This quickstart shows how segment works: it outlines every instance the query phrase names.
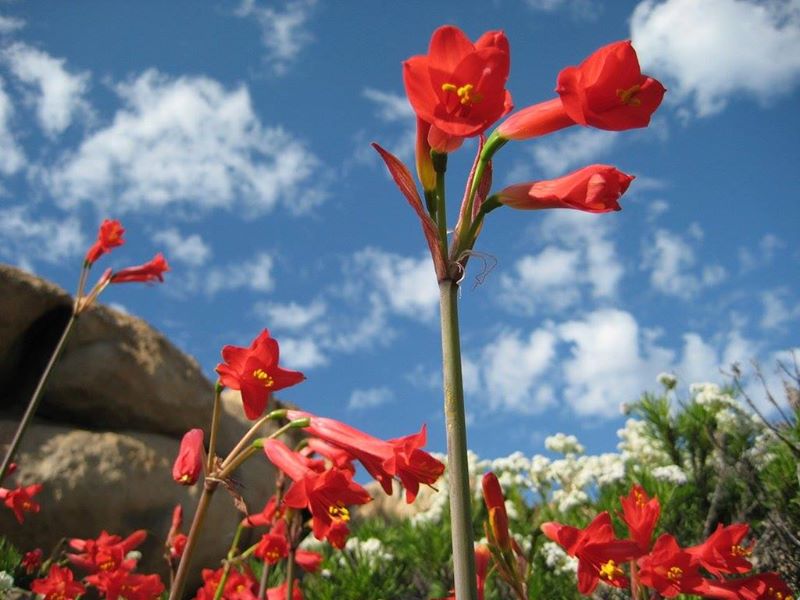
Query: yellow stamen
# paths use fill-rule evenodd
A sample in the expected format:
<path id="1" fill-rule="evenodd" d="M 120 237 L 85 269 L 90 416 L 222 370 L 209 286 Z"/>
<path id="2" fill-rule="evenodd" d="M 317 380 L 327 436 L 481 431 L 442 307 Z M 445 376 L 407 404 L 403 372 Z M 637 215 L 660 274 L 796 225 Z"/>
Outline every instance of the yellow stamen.
<path id="1" fill-rule="evenodd" d="M 336 521 L 348 522 L 350 519 L 350 514 L 348 509 L 341 504 L 337 504 L 329 507 L 328 511 L 330 516 Z"/>
<path id="2" fill-rule="evenodd" d="M 258 369 L 254 370 L 252 374 L 254 378 L 260 381 L 264 387 L 268 388 L 274 386 L 274 379 L 267 373 L 263 369 Z"/>
<path id="3" fill-rule="evenodd" d="M 475 86 L 469 83 L 459 87 L 452 83 L 444 83 L 441 87 L 442 90 L 446 92 L 455 92 L 461 105 L 469 105 L 480 102 L 482 100 L 482 96 L 478 93 L 474 93 Z"/>
<path id="4" fill-rule="evenodd" d="M 612 581 L 616 578 L 624 575 L 623 571 L 617 566 L 614 560 L 609 560 L 600 567 L 599 572 L 600 577 Z"/>
<path id="5" fill-rule="evenodd" d="M 641 491 L 635 490 L 634 494 L 635 498 L 635 502 L 638 507 L 643 507 L 645 504 L 644 495 Z"/>
<path id="6" fill-rule="evenodd" d="M 749 557 L 753 552 L 747 548 L 743 547 L 739 545 L 732 545 L 731 550 L 731 555 L 735 557 Z"/>
<path id="7" fill-rule="evenodd" d="M 617 94 L 623 104 L 630 106 L 641 106 L 641 99 L 636 96 L 641 89 L 641 85 L 637 84 L 626 89 L 618 89 Z"/>
<path id="8" fill-rule="evenodd" d="M 683 575 L 683 571 L 680 567 L 674 566 L 667 571 L 667 577 L 672 581 L 679 581 Z"/>

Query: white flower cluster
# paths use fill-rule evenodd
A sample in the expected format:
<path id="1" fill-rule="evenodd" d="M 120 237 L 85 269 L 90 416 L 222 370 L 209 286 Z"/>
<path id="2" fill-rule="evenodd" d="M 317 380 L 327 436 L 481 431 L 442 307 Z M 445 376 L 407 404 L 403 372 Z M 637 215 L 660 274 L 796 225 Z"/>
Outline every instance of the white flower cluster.
<path id="1" fill-rule="evenodd" d="M 662 446 L 647 433 L 647 424 L 643 421 L 631 418 L 626 421 L 624 428 L 616 431 L 620 441 L 617 446 L 621 453 L 624 462 L 649 467 L 659 466 L 670 463 L 670 458 Z"/>
<path id="2" fill-rule="evenodd" d="M 5 571 L 0 571 L 0 592 L 9 592 L 14 585 L 14 581 L 13 576 Z"/>
<path id="3" fill-rule="evenodd" d="M 658 383 L 664 386 L 667 390 L 671 390 L 675 388 L 677 384 L 677 379 L 675 375 L 670 373 L 663 372 L 658 374 L 657 379 Z"/>
<path id="4" fill-rule="evenodd" d="M 550 451 L 566 455 L 573 454 L 583 454 L 585 450 L 584 446 L 579 443 L 577 438 L 573 435 L 567 435 L 563 433 L 557 433 L 557 434 L 547 437 L 544 443 L 546 448 Z"/>
<path id="5" fill-rule="evenodd" d="M 691 384 L 690 389 L 694 402 L 701 405 L 711 407 L 717 406 L 722 407 L 726 406 L 736 409 L 741 409 L 740 405 L 730 394 L 722 392 L 717 384 L 707 383 L 695 383 Z"/>
<path id="6" fill-rule="evenodd" d="M 770 447 L 774 444 L 777 438 L 773 431 L 766 427 L 762 424 L 762 428 L 759 434 L 756 435 L 752 447 L 747 450 L 745 454 L 753 463 L 758 468 L 763 468 L 776 458 L 776 455 L 770 451 Z"/>
<path id="7" fill-rule="evenodd" d="M 552 501 L 557 505 L 559 512 L 566 512 L 573 508 L 589 502 L 589 495 L 581 489 L 571 488 L 573 489 L 558 489 L 553 492 L 552 497 Z"/>
<path id="8" fill-rule="evenodd" d="M 651 474 L 656 480 L 668 482 L 679 485 L 686 483 L 688 480 L 687 476 L 683 470 L 677 465 L 671 464 L 672 465 L 661 466 L 652 469 Z"/>
<path id="9" fill-rule="evenodd" d="M 578 565 L 578 560 L 566 554 L 562 547 L 552 541 L 548 541 L 542 545 L 542 549 L 546 565 L 556 573 L 559 574 L 577 573 Z"/>
<path id="10" fill-rule="evenodd" d="M 385 563 L 394 559 L 393 555 L 385 549 L 381 541 L 376 538 L 369 538 L 365 540 L 361 540 L 355 537 L 349 537 L 345 545 L 344 550 L 352 554 L 359 562 L 367 564 L 372 568 L 377 568 L 381 563 Z M 348 560 L 343 556 L 339 556 L 339 562 L 341 566 L 346 566 Z"/>

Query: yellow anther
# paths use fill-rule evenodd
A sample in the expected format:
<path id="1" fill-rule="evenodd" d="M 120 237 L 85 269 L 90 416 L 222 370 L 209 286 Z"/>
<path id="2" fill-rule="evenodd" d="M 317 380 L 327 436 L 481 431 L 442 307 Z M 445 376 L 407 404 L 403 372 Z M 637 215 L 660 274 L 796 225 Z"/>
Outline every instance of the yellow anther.
<path id="1" fill-rule="evenodd" d="M 739 545 L 732 545 L 731 550 L 731 555 L 737 557 L 748 557 L 753 553 L 750 549 L 743 547 Z"/>
<path id="2" fill-rule="evenodd" d="M 334 520 L 339 521 L 348 522 L 350 519 L 350 514 L 348 509 L 340 504 L 336 504 L 338 505 L 330 506 L 328 510 L 329 514 Z"/>
<path id="3" fill-rule="evenodd" d="M 482 96 L 478 93 L 474 93 L 475 86 L 469 83 L 459 87 L 452 83 L 444 83 L 441 87 L 442 90 L 446 92 L 455 92 L 461 105 L 468 105 L 480 102 L 482 100 Z"/>
<path id="4" fill-rule="evenodd" d="M 644 494 L 637 490 L 634 493 L 635 498 L 635 502 L 637 506 L 642 507 L 645 505 Z"/>
<path id="5" fill-rule="evenodd" d="M 674 566 L 667 571 L 667 577 L 672 581 L 679 581 L 683 575 L 683 571 L 680 567 Z"/>
<path id="6" fill-rule="evenodd" d="M 441 87 L 442 91 L 449 92 L 457 92 L 458 88 L 455 84 L 449 83 L 443 83 Z"/>
<path id="7" fill-rule="evenodd" d="M 609 560 L 600 567 L 599 572 L 600 577 L 612 581 L 616 578 L 624 575 L 623 571 L 617 566 L 614 560 Z"/>
<path id="8" fill-rule="evenodd" d="M 262 369 L 258 369 L 254 370 L 252 374 L 254 378 L 260 381 L 264 387 L 268 388 L 274 386 L 274 379 L 267 373 Z"/>
<path id="9" fill-rule="evenodd" d="M 641 85 L 637 84 L 626 89 L 618 89 L 617 94 L 623 104 L 630 106 L 637 106 L 641 105 L 641 99 L 636 96 L 641 89 Z"/>

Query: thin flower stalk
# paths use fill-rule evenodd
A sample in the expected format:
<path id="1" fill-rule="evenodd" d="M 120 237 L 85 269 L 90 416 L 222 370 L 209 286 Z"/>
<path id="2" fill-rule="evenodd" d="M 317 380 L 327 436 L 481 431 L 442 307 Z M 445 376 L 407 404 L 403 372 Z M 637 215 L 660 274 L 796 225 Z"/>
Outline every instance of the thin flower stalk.
<path id="1" fill-rule="evenodd" d="M 214 596 L 214 600 L 220 600 L 222 597 L 223 591 L 229 575 L 232 563 L 231 561 L 237 556 L 239 541 L 244 528 L 244 524 L 240 523 L 237 528 L 229 550 L 227 556 L 227 560 L 224 562 L 223 571 Z"/>

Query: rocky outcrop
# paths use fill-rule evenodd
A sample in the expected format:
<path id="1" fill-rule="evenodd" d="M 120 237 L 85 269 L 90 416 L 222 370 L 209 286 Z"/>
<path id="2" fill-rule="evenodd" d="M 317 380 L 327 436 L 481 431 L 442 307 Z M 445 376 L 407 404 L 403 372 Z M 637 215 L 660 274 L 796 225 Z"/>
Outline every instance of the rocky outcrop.
<path id="1" fill-rule="evenodd" d="M 82 314 L 48 382 L 37 417 L 24 440 L 17 457 L 20 469 L 12 478 L 19 484 L 43 483 L 44 489 L 35 499 L 42 505 L 41 513 L 30 516 L 19 526 L 11 512 L 0 506 L 0 534 L 8 536 L 22 551 L 40 547 L 48 552 L 62 537 L 95 538 L 103 529 L 124 536 L 139 528 L 150 533 L 142 551 L 141 572 L 164 571 L 163 546 L 175 503 L 184 505 L 187 532 L 200 489 L 179 486 L 171 480 L 171 467 L 183 433 L 193 427 L 209 428 L 214 390 L 197 363 L 142 320 L 99 305 Z M 71 296 L 52 284 L 11 267 L 0 265 L 0 420 L 0 449 L 10 441 L 22 410 L 71 312 Z M 239 518 L 225 489 L 217 489 L 194 565 L 216 566 L 225 554 Z M 250 510 L 259 511 L 274 489 L 275 469 L 262 456 L 256 456 L 235 474 Z M 251 424 L 244 416 L 239 392 L 223 393 L 223 409 L 218 445 L 221 454 L 230 450 Z"/>

